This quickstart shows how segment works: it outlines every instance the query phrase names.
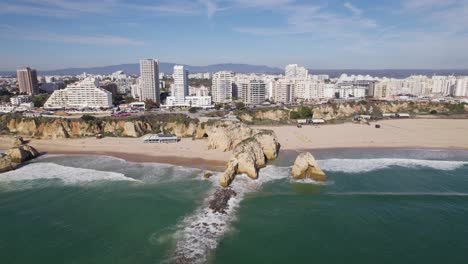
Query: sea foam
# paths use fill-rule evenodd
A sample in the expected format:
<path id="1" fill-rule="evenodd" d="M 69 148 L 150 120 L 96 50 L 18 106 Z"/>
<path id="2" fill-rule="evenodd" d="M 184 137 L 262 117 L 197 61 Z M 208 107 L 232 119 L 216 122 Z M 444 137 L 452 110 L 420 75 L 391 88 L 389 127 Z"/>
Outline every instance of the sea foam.
<path id="1" fill-rule="evenodd" d="M 454 170 L 462 167 L 468 164 L 468 162 L 458 161 L 425 160 L 409 159 L 397 159 L 384 158 L 380 159 L 335 159 L 319 160 L 318 163 L 324 171 L 335 172 L 358 173 L 363 172 L 367 172 L 384 169 L 394 166 L 409 168 L 430 168 L 438 170 Z"/>
<path id="2" fill-rule="evenodd" d="M 87 183 L 99 181 L 127 181 L 138 182 L 138 180 L 131 178 L 119 173 L 105 171 L 101 171 L 63 166 L 52 163 L 31 163 L 33 164 L 28 164 L 16 170 L 0 174 L 0 182 L 30 181 L 44 179 L 55 180 L 59 180 L 65 184 L 71 185 Z"/>
<path id="3" fill-rule="evenodd" d="M 209 255 L 217 246 L 221 238 L 231 229 L 231 225 L 236 219 L 236 212 L 240 205 L 246 194 L 259 191 L 265 183 L 287 177 L 289 169 L 288 167 L 268 166 L 261 170 L 257 180 L 253 180 L 244 175 L 238 175 L 230 187 L 238 194 L 230 199 L 228 203 L 229 206 L 225 214 L 212 212 L 208 205 L 218 187 L 215 187 L 204 200 L 203 205 L 192 214 L 183 219 L 179 224 L 176 232 L 174 236 L 176 240 L 176 248 L 172 258 L 169 262 L 174 261 L 193 263 L 204 263 Z M 218 186 L 220 172 L 210 178 L 214 186 Z"/>

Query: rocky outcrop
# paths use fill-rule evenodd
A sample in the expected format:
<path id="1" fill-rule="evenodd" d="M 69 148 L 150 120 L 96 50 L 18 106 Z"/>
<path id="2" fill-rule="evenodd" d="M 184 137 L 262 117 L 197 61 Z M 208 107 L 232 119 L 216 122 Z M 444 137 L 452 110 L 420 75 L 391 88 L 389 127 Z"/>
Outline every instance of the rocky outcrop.
<path id="1" fill-rule="evenodd" d="M 33 159 L 39 156 L 39 152 L 34 148 L 28 145 L 20 145 L 9 149 L 4 152 L 6 153 L 1 154 L 0 161 L 0 173 L 8 171 L 15 169 L 18 165 L 22 163 Z"/>
<path id="2" fill-rule="evenodd" d="M 239 123 L 224 122 L 220 122 L 210 126 L 206 129 L 206 133 L 208 136 L 208 149 L 218 149 L 222 151 L 228 151 L 232 150 L 241 142 L 246 139 L 251 137 L 259 131 L 250 128 L 243 124 Z"/>
<path id="3" fill-rule="evenodd" d="M 232 156 L 228 163 L 227 168 L 220 178 L 220 185 L 223 187 L 228 187 L 232 182 L 237 174 L 245 174 L 252 179 L 257 179 L 259 169 L 264 168 L 268 160 L 272 160 L 277 158 L 280 146 L 275 135 L 272 131 L 255 131 L 257 133 L 241 142 L 235 146 Z"/>
<path id="4" fill-rule="evenodd" d="M 218 213 L 226 214 L 226 210 L 228 209 L 228 203 L 231 198 L 237 195 L 237 194 L 234 190 L 230 189 L 221 189 L 216 191 L 213 197 L 209 202 L 209 207 L 213 212 Z"/>
<path id="5" fill-rule="evenodd" d="M 16 137 L 15 138 L 13 144 L 13 146 L 17 147 L 18 146 L 22 146 L 20 145 L 26 144 L 26 142 L 22 137 L 18 136 Z"/>
<path id="6" fill-rule="evenodd" d="M 258 141 L 267 160 L 273 160 L 277 158 L 279 153 L 280 145 L 276 136 L 273 131 L 269 130 L 260 130 L 260 132 L 256 133 L 254 137 Z"/>
<path id="7" fill-rule="evenodd" d="M 326 176 L 324 172 L 320 168 L 318 164 L 312 154 L 308 152 L 298 154 L 300 155 L 296 159 L 294 164 L 292 168 L 291 174 L 294 179 L 312 179 L 316 181 L 326 181 Z"/>

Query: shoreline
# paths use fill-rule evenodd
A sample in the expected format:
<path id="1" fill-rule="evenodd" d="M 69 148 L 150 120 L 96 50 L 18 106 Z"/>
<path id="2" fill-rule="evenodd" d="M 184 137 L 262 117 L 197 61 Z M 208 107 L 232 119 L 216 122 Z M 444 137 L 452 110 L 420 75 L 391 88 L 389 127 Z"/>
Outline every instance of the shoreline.
<path id="1" fill-rule="evenodd" d="M 275 132 L 281 147 L 280 151 L 285 152 L 291 151 L 298 152 L 304 151 L 360 149 L 365 150 L 377 149 L 454 150 L 461 150 L 468 151 L 468 119 L 433 120 L 427 119 L 404 119 L 376 122 L 382 126 L 378 129 L 373 125 L 366 125 L 350 123 L 319 126 L 304 126 L 300 128 L 293 126 L 252 126 L 252 128 L 263 129 L 269 129 Z M 88 138 L 46 139 L 31 139 L 29 144 L 41 152 L 49 154 L 76 155 L 103 155 L 119 158 L 133 162 L 153 162 L 220 171 L 224 170 L 231 156 L 231 151 L 209 150 L 206 139 L 193 140 L 189 138 L 183 138 L 179 143 L 157 144 L 143 143 L 142 138 L 129 138 L 107 137 L 102 139 Z M 2 135 L 0 139 L 0 149 L 7 149 L 11 147 L 13 142 L 13 136 Z"/>
<path id="2" fill-rule="evenodd" d="M 122 159 L 128 162 L 143 163 L 157 163 L 194 168 L 218 172 L 222 172 L 227 162 L 216 160 L 210 160 L 199 158 L 189 158 L 170 156 L 153 156 L 141 154 L 135 155 L 131 153 L 108 152 L 102 151 L 50 151 L 48 152 L 43 152 L 41 156 L 53 155 L 76 156 L 104 156 Z"/>

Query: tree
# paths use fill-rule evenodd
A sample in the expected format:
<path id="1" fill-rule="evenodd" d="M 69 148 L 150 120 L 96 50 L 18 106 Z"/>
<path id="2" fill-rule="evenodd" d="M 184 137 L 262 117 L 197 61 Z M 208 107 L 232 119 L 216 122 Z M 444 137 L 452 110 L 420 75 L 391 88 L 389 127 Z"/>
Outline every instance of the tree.
<path id="1" fill-rule="evenodd" d="M 157 103 L 150 99 L 146 99 L 148 100 L 145 100 L 145 108 L 146 110 L 150 110 L 154 108 L 158 108 L 160 106 Z"/>
<path id="2" fill-rule="evenodd" d="M 191 113 L 197 113 L 198 112 L 198 108 L 194 107 L 191 107 L 188 111 Z"/>
<path id="3" fill-rule="evenodd" d="M 437 115 L 438 114 L 437 110 L 431 110 L 430 113 L 432 115 Z"/>
<path id="4" fill-rule="evenodd" d="M 239 110 L 244 110 L 245 108 L 245 104 L 242 102 L 237 102 L 235 105 L 236 109 Z"/>
<path id="5" fill-rule="evenodd" d="M 51 95 L 47 94 L 40 94 L 38 95 L 32 96 L 32 98 L 31 98 L 34 105 L 34 107 L 43 107 L 43 106 L 49 97 Z"/>
<path id="6" fill-rule="evenodd" d="M 224 104 L 224 110 L 230 110 L 231 108 L 232 107 L 228 104 Z"/>
<path id="7" fill-rule="evenodd" d="M 85 114 L 80 118 L 86 122 L 90 122 L 96 120 L 97 118 L 93 116 L 86 114 Z"/>
<path id="8" fill-rule="evenodd" d="M 290 114 L 290 119 L 299 119 L 301 118 L 299 113 L 295 111 L 291 111 Z"/>
<path id="9" fill-rule="evenodd" d="M 222 108 L 222 104 L 218 103 L 216 103 L 214 107 L 216 110 L 220 110 Z"/>
<path id="10" fill-rule="evenodd" d="M 311 118 L 313 114 L 310 108 L 308 107 L 302 106 L 298 109 L 298 113 L 301 118 Z"/>
<path id="11" fill-rule="evenodd" d="M 338 99 L 340 98 L 340 96 L 339 92 L 335 92 L 335 98 Z"/>

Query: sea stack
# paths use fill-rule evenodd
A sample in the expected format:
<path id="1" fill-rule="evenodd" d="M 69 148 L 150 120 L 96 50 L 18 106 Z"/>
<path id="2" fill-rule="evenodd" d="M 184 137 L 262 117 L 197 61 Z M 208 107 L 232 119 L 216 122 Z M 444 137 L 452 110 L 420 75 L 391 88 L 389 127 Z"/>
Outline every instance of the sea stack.
<path id="1" fill-rule="evenodd" d="M 322 182 L 326 181 L 326 177 L 325 173 L 321 170 L 312 154 L 308 152 L 303 152 L 305 153 L 300 153 L 296 159 L 294 164 L 292 168 L 291 174 L 294 179 L 310 179 Z"/>
<path id="2" fill-rule="evenodd" d="M 265 130 L 254 131 L 254 136 L 245 139 L 235 146 L 233 151 L 233 155 L 230 160 L 225 171 L 220 178 L 220 185 L 225 188 L 231 184 L 237 174 L 245 174 L 252 179 L 257 179 L 259 170 L 267 165 L 267 161 L 272 160 L 277 158 L 280 147 L 280 145 L 276 136 L 273 131 Z"/>

